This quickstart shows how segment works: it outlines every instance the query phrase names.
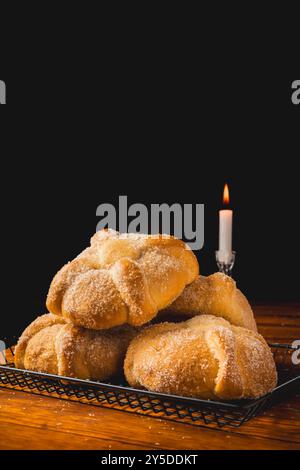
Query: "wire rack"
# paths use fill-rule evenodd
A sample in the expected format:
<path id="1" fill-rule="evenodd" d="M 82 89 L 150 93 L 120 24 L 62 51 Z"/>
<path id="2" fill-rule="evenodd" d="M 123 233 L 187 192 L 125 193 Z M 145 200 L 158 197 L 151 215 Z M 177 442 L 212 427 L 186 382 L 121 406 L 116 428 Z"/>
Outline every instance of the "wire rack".
<path id="1" fill-rule="evenodd" d="M 284 398 L 300 389 L 300 367 L 292 364 L 292 354 L 296 351 L 290 345 L 282 344 L 270 344 L 277 366 L 279 379 L 277 387 L 270 393 L 261 398 L 252 400 L 240 400 L 232 402 L 206 400 L 183 397 L 134 389 L 127 386 L 124 378 L 119 379 L 121 385 L 96 382 L 18 369 L 14 366 L 14 346 L 0 352 L 2 355 L 0 369 L 0 387 L 12 388 L 35 394 L 117 409 L 123 411 L 137 413 L 159 418 L 196 425 L 204 425 L 212 427 L 238 427 L 259 413 L 267 406 Z"/>

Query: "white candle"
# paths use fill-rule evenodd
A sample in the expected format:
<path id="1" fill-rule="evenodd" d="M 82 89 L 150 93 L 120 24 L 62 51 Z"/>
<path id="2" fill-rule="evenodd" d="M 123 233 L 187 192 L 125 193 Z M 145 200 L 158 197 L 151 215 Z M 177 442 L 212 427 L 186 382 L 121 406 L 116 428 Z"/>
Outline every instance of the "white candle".
<path id="1" fill-rule="evenodd" d="M 224 209 L 219 211 L 219 256 L 220 260 L 224 262 L 228 262 L 232 255 L 232 231 L 233 211 L 229 209 Z M 224 204 L 229 204 L 229 191 L 227 183 L 224 188 L 224 193 L 223 200 Z"/>
<path id="2" fill-rule="evenodd" d="M 232 227 L 233 211 L 228 209 L 224 210 L 220 210 L 219 213 L 219 251 L 229 253 L 231 254 L 232 250 Z"/>

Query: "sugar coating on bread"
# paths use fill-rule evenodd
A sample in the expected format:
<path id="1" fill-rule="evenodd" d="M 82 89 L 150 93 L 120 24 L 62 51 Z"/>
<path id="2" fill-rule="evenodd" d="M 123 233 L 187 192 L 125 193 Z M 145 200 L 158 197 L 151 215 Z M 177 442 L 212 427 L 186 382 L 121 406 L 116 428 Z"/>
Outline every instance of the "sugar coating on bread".
<path id="1" fill-rule="evenodd" d="M 91 329 L 101 329 L 108 328 L 126 323 L 133 325 L 141 325 L 149 321 L 156 315 L 158 311 L 166 307 L 180 295 L 186 285 L 192 282 L 198 276 L 199 268 L 196 257 L 185 243 L 171 236 L 159 235 L 131 234 L 120 234 L 112 230 L 103 230 L 98 232 L 92 237 L 90 246 L 81 253 L 77 258 L 66 265 L 57 273 L 52 282 L 47 297 L 47 308 L 54 314 L 61 315 L 76 325 Z"/>
<path id="2" fill-rule="evenodd" d="M 162 319 L 164 315 L 173 313 L 178 316 L 187 317 L 203 314 L 219 316 L 224 318 L 234 325 L 244 327 L 257 332 L 257 328 L 252 309 L 247 299 L 237 287 L 235 281 L 228 276 L 222 273 L 215 273 L 209 276 L 198 276 L 196 280 L 186 287 L 180 296 L 160 314 Z"/>
<path id="3" fill-rule="evenodd" d="M 16 367 L 41 372 L 85 379 L 98 380 L 106 380 L 122 372 L 125 353 L 130 341 L 138 333 L 136 328 L 126 325 L 102 331 L 89 330 L 77 327 L 67 322 L 61 317 L 51 314 L 46 314 L 39 317 L 26 328 L 19 340 L 15 350 L 15 361 Z"/>
<path id="4" fill-rule="evenodd" d="M 229 399 L 252 398 L 260 397 L 269 392 L 275 387 L 277 379 L 276 367 L 270 349 L 262 336 L 255 332 L 239 327 L 234 326 L 224 319 L 207 315 L 195 317 L 187 321 L 179 323 L 163 323 L 147 327 L 131 342 L 127 352 L 124 367 L 126 377 L 130 385 L 137 388 L 145 388 L 152 391 L 199 398 L 214 398 Z"/>

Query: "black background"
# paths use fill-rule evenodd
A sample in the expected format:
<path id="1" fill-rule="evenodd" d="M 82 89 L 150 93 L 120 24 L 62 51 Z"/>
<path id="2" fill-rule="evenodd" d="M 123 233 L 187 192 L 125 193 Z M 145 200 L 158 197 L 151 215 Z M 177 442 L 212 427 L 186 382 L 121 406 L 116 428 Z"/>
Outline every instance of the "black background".
<path id="1" fill-rule="evenodd" d="M 234 276 L 239 286 L 253 301 L 300 301 L 298 268 L 299 264 L 299 126 L 300 108 L 291 103 L 291 83 L 298 77 L 295 70 L 289 69 L 284 59 L 274 59 L 258 48 L 246 55 L 220 50 L 216 53 L 192 55 L 191 51 L 176 49 L 172 51 L 165 46 L 156 56 L 150 55 L 148 49 L 137 52 L 125 50 L 120 43 L 113 54 L 81 54 L 79 63 L 74 60 L 75 51 L 54 58 L 55 69 L 41 56 L 31 62 L 23 58 L 0 69 L 2 79 L 7 83 L 7 105 L 1 109 L 1 209 L 3 302 L 1 336 L 17 334 L 37 315 L 45 312 L 45 299 L 50 281 L 59 268 L 85 248 L 97 225 L 96 207 L 103 202 L 117 204 L 119 195 L 128 195 L 128 203 L 205 203 L 205 246 L 198 254 L 201 272 L 206 275 L 216 270 L 214 255 L 218 242 L 218 211 L 220 207 L 224 182 L 229 182 L 234 213 L 234 235 L 233 246 L 237 253 Z"/>

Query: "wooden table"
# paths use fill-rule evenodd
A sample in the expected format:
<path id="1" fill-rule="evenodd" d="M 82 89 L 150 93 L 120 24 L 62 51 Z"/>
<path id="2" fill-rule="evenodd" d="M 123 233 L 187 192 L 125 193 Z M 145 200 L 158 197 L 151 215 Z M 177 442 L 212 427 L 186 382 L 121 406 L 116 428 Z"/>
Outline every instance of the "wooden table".
<path id="1" fill-rule="evenodd" d="M 204 426 L 197 427 L 124 412 L 51 398 L 36 396 L 22 392 L 0 388 L 0 449 L 89 449 L 105 450 L 128 449 L 164 449 L 168 450 L 211 449 L 300 449 L 300 391 L 288 401 L 274 407 L 236 429 L 229 430 L 211 429 Z M 269 340 L 290 343 L 296 339 L 300 339 L 300 304 L 296 305 L 260 305 L 254 309 L 260 332 Z"/>

